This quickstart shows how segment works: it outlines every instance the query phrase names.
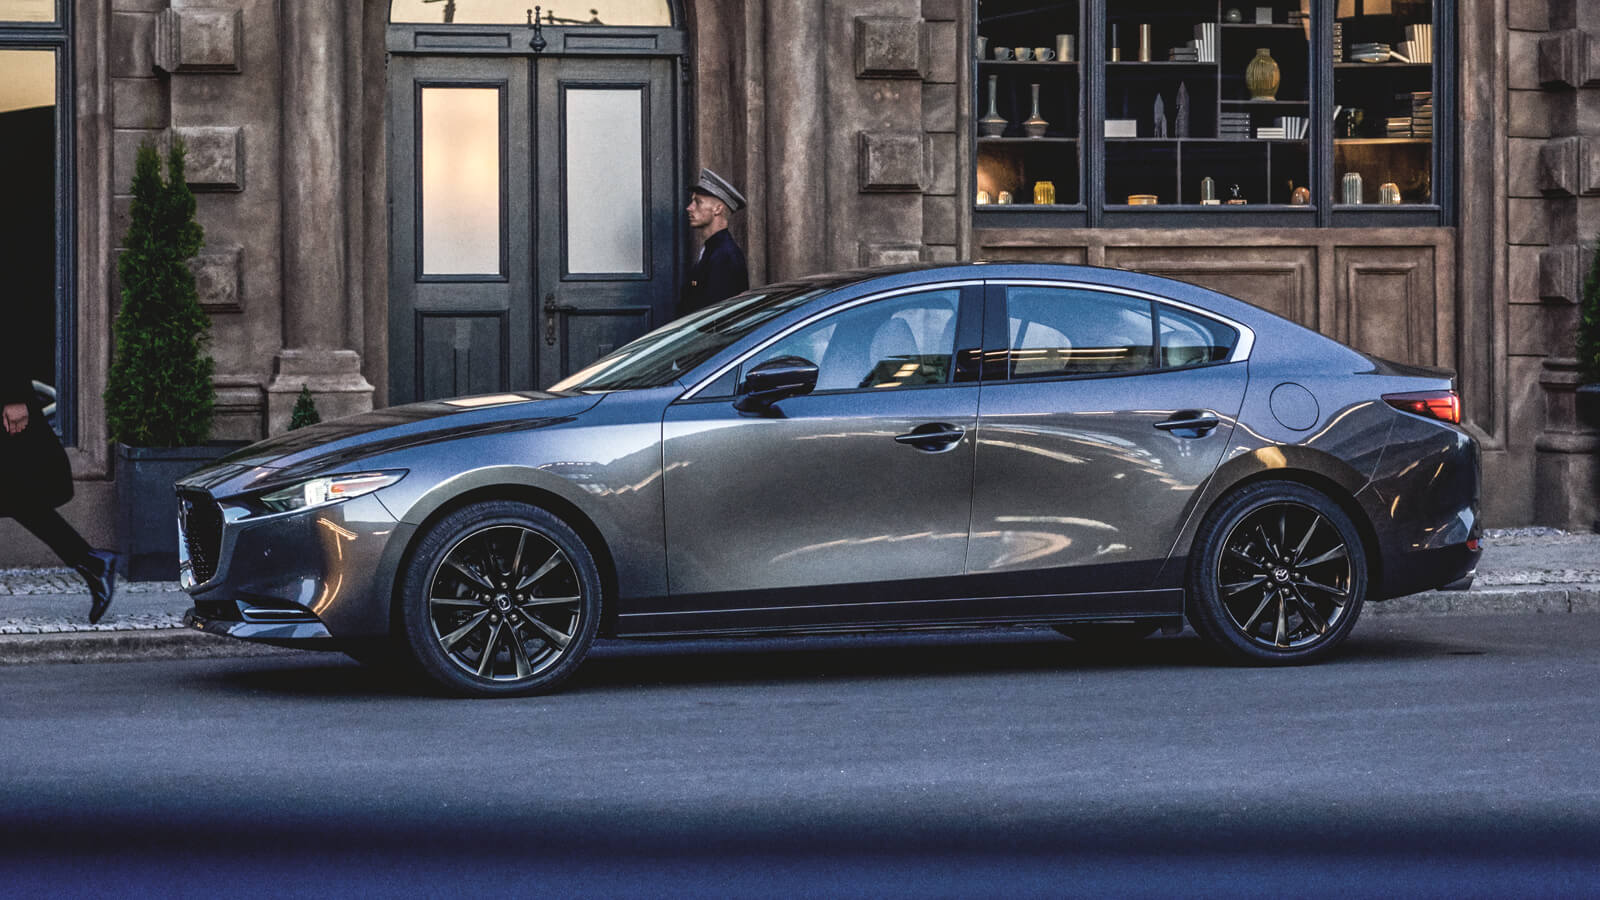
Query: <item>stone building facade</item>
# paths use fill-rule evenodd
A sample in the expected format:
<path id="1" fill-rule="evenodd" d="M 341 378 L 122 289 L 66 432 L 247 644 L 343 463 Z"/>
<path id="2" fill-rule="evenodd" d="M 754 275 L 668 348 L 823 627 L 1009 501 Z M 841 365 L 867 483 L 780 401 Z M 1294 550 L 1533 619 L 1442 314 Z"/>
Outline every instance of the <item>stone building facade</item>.
<path id="1" fill-rule="evenodd" d="M 109 541 L 114 474 L 100 399 L 109 362 L 117 245 L 126 228 L 133 155 L 140 142 L 184 139 L 207 241 L 195 271 L 213 327 L 219 438 L 254 439 L 283 429 L 300 388 L 310 387 L 325 418 L 407 400 L 432 390 L 540 386 L 669 315 L 681 269 L 694 251 L 679 214 L 689 173 L 708 165 L 743 188 L 751 204 L 733 225 L 757 284 L 812 272 L 907 261 L 1024 258 L 1141 269 L 1218 288 L 1382 356 L 1459 370 L 1467 424 L 1484 447 L 1486 521 L 1584 527 L 1594 518 L 1596 435 L 1576 423 L 1572 335 L 1580 286 L 1600 224 L 1600 6 L 1580 0 L 1436 0 L 1447 24 L 1454 123 L 1446 214 L 1434 225 L 1275 227 L 1232 215 L 1228 228 L 1190 222 L 1140 227 L 1023 216 L 1000 220 L 976 205 L 979 4 L 960 0 L 662 0 L 663 22 L 614 28 L 560 18 L 471 23 L 472 0 L 448 0 L 455 22 L 395 22 L 390 0 L 330 4 L 274 0 L 59 0 L 55 41 L 65 81 L 58 93 L 70 143 L 59 301 L 65 305 L 63 403 L 79 491 L 67 514 L 97 540 Z M 501 100 L 502 262 L 493 287 L 434 284 L 409 236 L 424 234 L 420 126 L 434 85 L 491 87 Z M 584 276 L 541 224 L 581 201 L 566 163 L 576 147 L 543 136 L 580 96 L 547 92 L 570 81 L 580 89 L 635 90 L 645 99 L 641 123 L 625 127 L 645 159 L 637 197 L 644 205 L 643 261 L 631 281 Z M 0 522 L 0 562 L 44 562 L 43 551 Z M 0 54 L 37 36 L 0 25 Z M 0 9 L 37 6 L 51 0 L 0 0 Z"/>

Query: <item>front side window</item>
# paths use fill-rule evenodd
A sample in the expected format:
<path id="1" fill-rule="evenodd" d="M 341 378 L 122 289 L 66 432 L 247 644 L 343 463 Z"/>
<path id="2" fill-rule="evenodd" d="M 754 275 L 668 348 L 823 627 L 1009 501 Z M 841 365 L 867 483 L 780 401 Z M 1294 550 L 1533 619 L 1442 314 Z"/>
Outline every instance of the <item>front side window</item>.
<path id="1" fill-rule="evenodd" d="M 1198 0 L 985 0 L 976 6 L 973 116 L 976 223 L 986 227 L 1009 225 L 1433 225 L 1450 223 L 1435 176 L 1454 167 L 1448 155 L 1454 92 L 1434 64 L 1451 46 L 1452 0 L 1269 0 L 1270 5 L 1209 3 Z"/>
<path id="2" fill-rule="evenodd" d="M 960 289 L 946 289 L 874 301 L 833 315 L 797 331 L 753 356 L 743 367 L 745 372 L 767 360 L 796 355 L 818 365 L 819 375 L 815 391 L 876 390 L 947 383 L 951 379 Z"/>
<path id="3" fill-rule="evenodd" d="M 1031 379 L 1129 372 L 1153 368 L 1152 303 L 1138 298 L 1081 289 L 1041 287 L 1010 287 L 1007 292 L 1010 379 Z"/>

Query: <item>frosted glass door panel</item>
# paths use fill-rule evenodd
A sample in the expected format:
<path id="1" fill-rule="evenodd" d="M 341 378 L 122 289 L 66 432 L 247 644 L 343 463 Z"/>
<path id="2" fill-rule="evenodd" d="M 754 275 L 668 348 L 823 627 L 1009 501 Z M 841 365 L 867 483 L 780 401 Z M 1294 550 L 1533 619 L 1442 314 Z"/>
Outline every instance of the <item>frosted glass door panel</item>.
<path id="1" fill-rule="evenodd" d="M 56 20 L 56 0 L 0 0 L 0 22 L 52 22 Z"/>
<path id="2" fill-rule="evenodd" d="M 541 9 L 541 23 L 548 26 L 597 25 L 620 26 L 671 26 L 671 15 L 667 0 L 545 0 Z M 467 24 L 499 24 L 524 25 L 533 9 L 525 0 L 461 0 L 442 4 L 433 0 L 392 0 L 391 21 L 396 23 Z"/>
<path id="3" fill-rule="evenodd" d="M 644 236 L 644 131 L 643 92 L 639 89 L 570 89 L 565 90 L 565 185 L 567 269 L 568 274 L 632 274 L 644 272 L 645 247 Z"/>
<path id="4" fill-rule="evenodd" d="M 432 87 L 421 89 L 422 267 L 423 275 L 502 275 L 502 236 L 501 93 L 499 88 Z"/>

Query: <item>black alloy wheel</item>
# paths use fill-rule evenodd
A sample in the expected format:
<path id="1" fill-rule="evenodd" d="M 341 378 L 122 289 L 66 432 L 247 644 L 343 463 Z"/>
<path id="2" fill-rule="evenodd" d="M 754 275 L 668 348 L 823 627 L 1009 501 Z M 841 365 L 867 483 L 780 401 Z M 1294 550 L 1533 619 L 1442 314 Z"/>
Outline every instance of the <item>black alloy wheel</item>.
<path id="1" fill-rule="evenodd" d="M 1325 655 L 1346 638 L 1360 613 L 1368 584 L 1365 550 L 1351 518 L 1328 497 L 1302 484 L 1271 482 L 1254 485 L 1224 500 L 1208 515 L 1197 536 L 1190 572 L 1190 619 L 1197 632 L 1238 661 L 1266 664 L 1308 663 Z"/>
<path id="2" fill-rule="evenodd" d="M 402 607 L 407 645 L 423 671 L 450 691 L 475 696 L 524 695 L 552 691 L 578 667 L 595 636 L 601 611 L 601 583 L 592 555 L 574 530 L 547 511 L 527 504 L 499 501 L 468 506 L 443 518 L 421 542 L 406 575 Z"/>

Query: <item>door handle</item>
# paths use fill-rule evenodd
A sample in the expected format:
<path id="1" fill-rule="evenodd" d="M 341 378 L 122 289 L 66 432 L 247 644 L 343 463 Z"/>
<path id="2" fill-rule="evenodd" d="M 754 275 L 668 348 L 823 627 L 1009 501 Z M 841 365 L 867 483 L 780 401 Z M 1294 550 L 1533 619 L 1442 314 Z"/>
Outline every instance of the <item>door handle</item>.
<path id="1" fill-rule="evenodd" d="M 546 294 L 543 310 L 546 315 L 546 329 L 545 340 L 548 346 L 555 346 L 557 342 L 557 315 L 560 313 L 576 311 L 575 306 L 556 303 L 554 291 Z"/>
<path id="2" fill-rule="evenodd" d="M 912 446 L 920 450 L 935 451 L 949 448 L 962 439 L 966 432 L 964 428 L 944 423 L 935 423 L 921 426 L 906 434 L 898 435 L 893 439 L 898 443 Z"/>
<path id="3" fill-rule="evenodd" d="M 1177 413 L 1168 419 L 1154 424 L 1155 429 L 1176 433 L 1181 437 L 1202 437 L 1220 424 L 1220 419 L 1215 415 L 1208 412 L 1194 411 L 1190 410 Z"/>

